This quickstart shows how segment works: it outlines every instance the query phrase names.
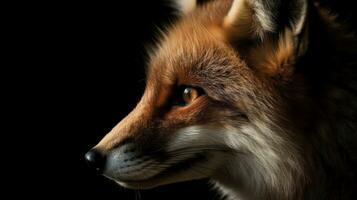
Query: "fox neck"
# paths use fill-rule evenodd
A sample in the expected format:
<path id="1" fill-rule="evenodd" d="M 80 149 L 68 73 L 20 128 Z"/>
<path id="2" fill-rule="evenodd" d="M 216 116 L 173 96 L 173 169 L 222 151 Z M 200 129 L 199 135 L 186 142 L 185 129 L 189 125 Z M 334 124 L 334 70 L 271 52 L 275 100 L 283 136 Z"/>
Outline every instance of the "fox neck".
<path id="1" fill-rule="evenodd" d="M 257 195 L 253 196 L 252 194 L 259 194 L 258 190 L 261 191 L 268 191 L 264 187 L 259 180 L 263 179 L 262 175 L 255 172 L 250 168 L 246 166 L 246 170 L 250 171 L 250 173 L 239 173 L 238 169 L 244 167 L 237 158 L 232 160 L 230 164 L 225 169 L 223 174 L 220 174 L 212 180 L 217 189 L 221 192 L 222 195 L 227 197 L 230 200 L 235 200 L 242 199 L 246 200 L 251 199 L 258 199 Z"/>
<path id="2" fill-rule="evenodd" d="M 277 129 L 284 130 L 276 126 L 278 125 L 270 120 L 263 121 L 262 117 L 251 125 L 243 127 L 239 130 L 242 134 L 227 134 L 226 142 L 229 147 L 236 148 L 237 153 L 227 156 L 224 165 L 212 177 L 212 181 L 216 187 L 220 190 L 222 194 L 232 200 L 245 199 L 243 200 L 256 199 L 299 199 L 306 185 L 304 166 L 301 165 L 303 159 L 300 155 L 297 148 L 288 141 L 290 140 L 281 136 L 285 135 L 287 138 L 290 133 L 282 132 L 277 133 Z M 247 146 L 246 148 L 242 149 L 244 141 L 248 141 L 251 137 L 258 137 L 264 135 L 264 138 L 260 138 L 257 142 Z M 295 140 L 301 140 L 296 137 Z"/>
<path id="3" fill-rule="evenodd" d="M 292 179 L 288 180 L 289 175 L 286 178 L 283 171 L 279 178 L 277 174 L 272 174 L 268 170 L 261 167 L 263 169 L 254 169 L 258 166 L 262 166 L 255 160 L 247 158 L 243 158 L 240 156 L 235 158 L 223 169 L 219 175 L 213 177 L 212 181 L 217 189 L 221 192 L 222 195 L 227 197 L 230 200 L 236 200 L 265 199 L 290 199 L 291 193 L 290 191 L 286 191 L 289 187 L 286 185 L 295 185 Z M 272 183 L 273 180 L 279 181 L 279 179 L 285 179 L 279 183 Z M 285 187 L 285 191 L 279 188 Z M 285 185 L 279 185 L 277 184 L 287 184 Z M 242 160 L 246 160 L 243 163 Z M 292 192 L 296 194 L 296 191 Z"/>

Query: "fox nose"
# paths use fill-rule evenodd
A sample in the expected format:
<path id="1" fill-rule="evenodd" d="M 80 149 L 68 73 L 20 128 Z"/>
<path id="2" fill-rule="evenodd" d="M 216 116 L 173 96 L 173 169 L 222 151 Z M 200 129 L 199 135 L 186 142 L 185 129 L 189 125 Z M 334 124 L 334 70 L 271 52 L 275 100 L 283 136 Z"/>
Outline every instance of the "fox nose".
<path id="1" fill-rule="evenodd" d="M 101 153 L 94 149 L 93 149 L 89 151 L 85 154 L 85 159 L 87 163 L 88 163 L 90 167 L 94 169 L 100 173 L 102 173 L 104 168 L 105 162 L 105 156 L 101 154 Z"/>

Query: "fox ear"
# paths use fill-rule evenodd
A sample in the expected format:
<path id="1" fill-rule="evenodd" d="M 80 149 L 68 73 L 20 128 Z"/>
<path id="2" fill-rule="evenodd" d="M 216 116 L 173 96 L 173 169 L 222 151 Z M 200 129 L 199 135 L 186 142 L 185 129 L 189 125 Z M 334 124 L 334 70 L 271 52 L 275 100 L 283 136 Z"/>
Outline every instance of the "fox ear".
<path id="1" fill-rule="evenodd" d="M 305 21 L 307 9 L 307 4 L 306 0 L 234 0 L 229 11 L 224 20 L 224 27 L 234 35 L 238 37 L 253 37 L 257 36 L 262 38 L 269 33 L 278 33 L 283 31 L 288 27 L 294 35 L 298 35 L 301 31 Z"/>
<path id="2" fill-rule="evenodd" d="M 173 4 L 173 5 L 176 9 L 177 11 L 178 9 L 179 13 L 183 15 L 193 11 L 196 7 L 197 3 L 197 0 L 172 0 Z"/>
<path id="3" fill-rule="evenodd" d="M 229 39 L 236 47 L 236 41 L 251 41 L 247 44 L 254 44 L 247 46 L 239 46 L 236 48 L 245 48 L 240 53 L 250 67 L 263 74 L 276 79 L 282 79 L 287 80 L 291 78 L 297 58 L 305 52 L 307 41 L 306 37 L 297 37 L 301 34 L 305 33 L 304 28 L 305 20 L 307 13 L 307 4 L 306 0 L 234 0 L 228 13 L 224 19 L 223 25 Z"/>

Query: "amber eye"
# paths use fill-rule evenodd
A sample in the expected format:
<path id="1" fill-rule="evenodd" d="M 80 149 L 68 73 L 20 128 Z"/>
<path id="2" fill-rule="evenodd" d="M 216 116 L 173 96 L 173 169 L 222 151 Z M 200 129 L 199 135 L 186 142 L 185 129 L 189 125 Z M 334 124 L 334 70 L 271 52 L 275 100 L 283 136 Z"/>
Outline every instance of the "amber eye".
<path id="1" fill-rule="evenodd" d="M 194 88 L 190 87 L 186 87 L 183 91 L 182 96 L 183 101 L 184 99 L 185 104 L 189 104 L 193 102 L 199 95 L 198 91 Z"/>
<path id="2" fill-rule="evenodd" d="M 173 104 L 179 106 L 185 106 L 190 104 L 200 96 L 203 94 L 203 90 L 202 89 L 189 86 L 181 86 L 183 87 L 179 87 L 175 93 L 176 93 L 173 98 Z"/>

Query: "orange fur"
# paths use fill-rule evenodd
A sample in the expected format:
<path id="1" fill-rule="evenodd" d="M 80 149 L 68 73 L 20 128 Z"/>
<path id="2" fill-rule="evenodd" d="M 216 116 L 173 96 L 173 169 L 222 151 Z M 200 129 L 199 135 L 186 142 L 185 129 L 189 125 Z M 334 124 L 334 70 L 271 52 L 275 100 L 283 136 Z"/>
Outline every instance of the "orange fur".
<path id="1" fill-rule="evenodd" d="M 170 183 L 203 178 L 212 178 L 223 193 L 234 199 L 333 199 L 337 198 L 341 191 L 354 191 L 354 185 L 349 183 L 351 174 L 357 174 L 349 159 L 357 152 L 355 148 L 357 123 L 354 117 L 357 111 L 356 97 L 350 92 L 356 89 L 355 78 L 355 62 L 344 63 L 346 57 L 338 58 L 341 52 L 356 52 L 354 45 L 347 51 L 336 50 L 332 39 L 324 35 L 326 30 L 331 30 L 327 23 L 317 23 L 327 19 L 318 15 L 319 7 L 309 7 L 309 14 L 305 8 L 309 5 L 303 0 L 294 0 L 296 8 L 291 21 L 278 31 L 278 25 L 270 25 L 274 20 L 268 7 L 264 7 L 264 1 L 244 0 L 216 0 L 196 8 L 182 16 L 179 21 L 167 30 L 151 55 L 147 72 L 147 83 L 144 95 L 134 110 L 114 128 L 95 148 L 107 156 L 108 164 L 103 173 L 127 188 L 149 188 Z M 183 86 L 201 88 L 205 93 L 186 105 L 174 105 L 171 98 L 182 95 L 176 90 Z M 137 147 L 130 154 L 124 150 L 133 146 Z M 355 39 L 351 39 L 351 45 L 356 43 Z M 172 170 L 179 165 L 181 170 Z M 346 77 L 343 82 L 340 77 Z"/>

